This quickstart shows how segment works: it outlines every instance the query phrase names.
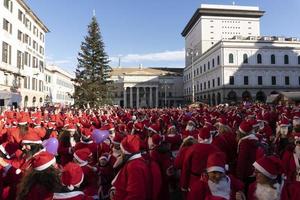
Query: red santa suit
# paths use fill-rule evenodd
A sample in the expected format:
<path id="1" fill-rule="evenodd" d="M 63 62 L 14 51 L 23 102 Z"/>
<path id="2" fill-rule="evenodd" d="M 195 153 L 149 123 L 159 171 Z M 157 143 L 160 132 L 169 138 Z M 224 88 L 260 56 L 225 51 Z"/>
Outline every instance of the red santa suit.
<path id="1" fill-rule="evenodd" d="M 207 128 L 203 128 L 199 130 L 198 138 L 199 144 L 195 144 L 190 147 L 185 154 L 180 180 L 180 184 L 182 188 L 187 190 L 193 183 L 194 182 L 199 179 L 201 175 L 204 171 L 206 167 L 206 164 L 208 156 L 213 153 L 220 151 L 217 147 L 212 144 L 211 145 L 212 139 L 212 135 L 210 134 L 210 130 Z"/>
<path id="2" fill-rule="evenodd" d="M 156 183 L 152 183 L 152 177 L 158 176 L 156 174 L 152 174 L 149 166 L 140 153 L 138 153 L 140 150 L 140 138 L 136 135 L 130 135 L 122 140 L 121 147 L 122 151 L 131 156 L 126 162 L 120 170 L 112 182 L 113 187 L 115 191 L 114 195 L 113 200 L 137 200 L 137 199 L 141 200 L 152 199 L 151 196 L 157 196 L 157 194 L 153 194 L 153 188 Z"/>
<path id="3" fill-rule="evenodd" d="M 217 152 L 209 155 L 207 162 L 206 169 L 208 173 L 213 172 L 218 172 L 224 175 L 218 180 L 209 180 L 207 175 L 203 174 L 201 178 L 194 182 L 188 194 L 187 200 L 210 200 L 214 199 L 231 200 L 235 200 L 236 192 L 242 191 L 244 186 L 242 182 L 232 176 L 225 176 L 225 154 L 221 152 Z"/>
<path id="4" fill-rule="evenodd" d="M 252 177 L 254 172 L 254 169 L 252 165 L 255 162 L 256 158 L 256 154 L 258 139 L 254 134 L 250 134 L 250 135 L 244 137 L 239 140 L 238 145 L 238 153 L 236 171 L 236 176 L 241 180 L 246 182 L 247 178 Z M 240 131 L 244 133 L 250 133 L 252 130 L 252 126 L 248 123 L 245 121 L 243 122 L 242 122 L 239 128 Z"/>

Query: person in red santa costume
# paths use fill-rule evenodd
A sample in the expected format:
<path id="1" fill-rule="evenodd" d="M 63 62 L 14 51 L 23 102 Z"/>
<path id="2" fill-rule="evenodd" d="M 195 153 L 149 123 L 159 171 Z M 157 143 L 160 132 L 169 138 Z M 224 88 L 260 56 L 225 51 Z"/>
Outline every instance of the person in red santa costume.
<path id="1" fill-rule="evenodd" d="M 287 191 L 282 177 L 283 169 L 282 163 L 280 159 L 272 155 L 273 156 L 266 156 L 256 161 L 253 165 L 255 168 L 255 172 L 256 180 L 249 187 L 247 197 L 248 200 L 288 200 Z"/>
<path id="2" fill-rule="evenodd" d="M 207 162 L 207 166 L 206 170 L 207 174 L 203 174 L 200 179 L 197 180 L 192 186 L 187 196 L 187 200 L 247 200 L 243 192 L 243 187 L 244 187 L 243 183 L 234 177 L 230 175 L 226 175 L 225 170 L 225 154 L 221 152 L 217 152 L 209 155 Z"/>
<path id="3" fill-rule="evenodd" d="M 256 158 L 256 153 L 258 145 L 258 139 L 255 135 L 253 131 L 252 125 L 247 121 L 242 121 L 237 132 L 238 147 L 237 152 L 238 153 L 236 171 L 236 177 L 238 178 L 246 184 L 245 187 L 249 187 L 247 186 L 252 183 L 255 179 L 254 174 L 253 176 L 254 169 L 252 165 L 255 162 Z"/>
<path id="4" fill-rule="evenodd" d="M 300 133 L 294 133 L 295 145 L 293 151 L 287 150 L 284 153 L 282 159 L 285 172 L 287 176 L 287 180 L 288 182 L 292 182 L 296 181 L 300 182 L 300 140 Z"/>
<path id="5" fill-rule="evenodd" d="M 97 181 L 98 181 L 97 176 L 97 168 L 93 166 L 90 164 L 92 160 L 92 153 L 89 148 L 81 148 L 83 149 L 76 150 L 73 155 L 74 157 L 74 162 L 80 165 L 83 171 L 85 177 L 83 182 L 81 185 L 82 188 L 84 188 L 85 195 L 86 194 L 90 196 L 95 196 L 97 193 L 98 188 Z"/>
<path id="6" fill-rule="evenodd" d="M 78 164 L 71 162 L 64 166 L 61 177 L 61 182 L 62 186 L 63 186 L 59 192 L 55 192 L 53 195 L 53 200 L 92 200 L 93 198 L 86 195 L 79 188 L 84 179 L 84 174 L 81 167 Z"/>
<path id="7" fill-rule="evenodd" d="M 198 133 L 198 130 L 197 130 L 195 122 L 193 120 L 189 120 L 184 131 L 182 132 L 183 138 L 190 136 L 192 136 L 196 138 Z"/>
<path id="8" fill-rule="evenodd" d="M 47 152 L 41 152 L 33 158 L 33 162 L 32 163 L 33 169 L 26 172 L 20 183 L 18 187 L 19 187 L 17 195 L 17 200 L 51 200 L 54 192 L 58 190 L 60 186 L 59 173 L 55 167 L 56 161 L 55 157 L 51 154 Z"/>
<path id="9" fill-rule="evenodd" d="M 198 135 L 198 144 L 195 144 L 190 147 L 185 154 L 181 174 L 180 181 L 180 185 L 183 192 L 187 192 L 193 183 L 200 178 L 201 174 L 205 171 L 207 159 L 210 154 L 213 153 L 221 151 L 217 148 L 217 147 L 212 144 L 211 144 L 213 140 L 213 136 L 211 135 L 210 130 L 209 128 L 201 128 Z"/>
<path id="10" fill-rule="evenodd" d="M 158 174 L 153 174 L 153 171 L 146 160 L 142 156 L 140 152 L 141 144 L 140 138 L 136 135 L 129 135 L 123 139 L 120 146 L 122 151 L 122 162 L 120 162 L 120 170 L 112 182 L 112 188 L 110 194 L 112 200 L 141 200 L 156 199 L 158 193 L 160 189 L 160 174 L 158 170 Z"/>

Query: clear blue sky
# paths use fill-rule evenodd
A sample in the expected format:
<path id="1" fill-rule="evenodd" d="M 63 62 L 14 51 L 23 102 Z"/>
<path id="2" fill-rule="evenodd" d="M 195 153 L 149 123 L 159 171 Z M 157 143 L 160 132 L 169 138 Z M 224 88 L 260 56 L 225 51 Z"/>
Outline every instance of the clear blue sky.
<path id="1" fill-rule="evenodd" d="M 127 67 L 134 67 L 142 64 L 146 67 L 184 67 L 184 39 L 180 34 L 183 29 L 195 11 L 202 3 L 223 4 L 230 5 L 234 1 L 226 0 L 114 0 L 26 0 L 27 3 L 51 31 L 46 36 L 46 56 L 49 64 L 54 63 L 70 71 L 74 71 L 77 63 L 77 55 L 84 37 L 87 33 L 87 26 L 90 22 L 93 14 L 93 9 L 95 9 L 100 28 L 105 46 L 105 50 L 112 61 L 111 66 L 118 66 L 117 57 L 121 55 L 121 65 Z M 278 35 L 300 37 L 300 28 L 299 24 L 300 14 L 300 0 L 236 0 L 235 5 L 259 6 L 261 10 L 267 11 L 261 19 L 261 35 Z"/>

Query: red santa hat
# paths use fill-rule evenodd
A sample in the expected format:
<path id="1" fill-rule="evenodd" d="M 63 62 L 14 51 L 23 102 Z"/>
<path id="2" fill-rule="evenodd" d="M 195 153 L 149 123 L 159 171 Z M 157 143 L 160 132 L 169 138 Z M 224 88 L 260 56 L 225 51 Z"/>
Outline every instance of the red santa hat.
<path id="1" fill-rule="evenodd" d="M 253 128 L 251 124 L 247 121 L 242 121 L 239 126 L 239 131 L 244 134 L 249 134 L 252 130 Z"/>
<path id="2" fill-rule="evenodd" d="M 134 154 L 140 152 L 141 143 L 140 139 L 138 135 L 127 135 L 122 141 L 120 145 L 122 151 L 126 154 Z"/>
<path id="3" fill-rule="evenodd" d="M 64 166 L 61 177 L 62 184 L 68 187 L 69 190 L 74 190 L 74 187 L 79 187 L 81 183 L 82 183 L 84 178 L 84 174 L 82 169 L 79 165 L 75 163 L 70 162 Z"/>
<path id="4" fill-rule="evenodd" d="M 174 129 L 172 128 L 176 129 L 176 126 L 171 124 L 169 125 L 168 126 L 168 132 L 170 129 Z"/>
<path id="5" fill-rule="evenodd" d="M 293 135 L 295 140 L 295 144 L 298 144 L 296 143 L 300 142 L 300 133 L 294 133 Z"/>
<path id="6" fill-rule="evenodd" d="M 65 128 L 66 131 L 70 131 L 71 132 L 76 131 L 76 126 L 74 124 L 70 123 L 71 124 L 68 124 Z"/>
<path id="7" fill-rule="evenodd" d="M 122 132 L 126 131 L 126 125 L 124 124 L 119 124 L 118 129 L 120 129 L 118 130 Z"/>
<path id="8" fill-rule="evenodd" d="M 209 128 L 205 127 L 206 128 L 201 128 L 199 131 L 198 135 L 198 139 L 199 143 L 211 144 L 213 139 L 212 140 L 212 135 Z"/>
<path id="9" fill-rule="evenodd" d="M 73 155 L 76 160 L 77 161 L 78 161 L 80 166 L 84 166 L 88 164 L 88 160 L 89 158 L 92 154 L 89 148 L 81 148 L 83 149 L 76 150 Z"/>
<path id="10" fill-rule="evenodd" d="M 32 165 L 34 170 L 41 171 L 45 170 L 46 169 L 52 165 L 56 163 L 56 161 L 55 157 L 51 154 L 45 151 L 42 151 L 33 157 L 33 163 Z"/>
<path id="11" fill-rule="evenodd" d="M 208 156 L 207 163 L 207 172 L 213 172 L 215 171 L 225 173 L 225 162 L 226 158 L 225 154 L 221 152 L 216 152 L 218 153 L 213 153 Z"/>
<path id="12" fill-rule="evenodd" d="M 100 157 L 99 160 L 105 160 L 106 162 L 110 162 L 109 161 L 111 157 L 112 156 L 108 153 L 107 152 L 103 153 Z"/>
<path id="13" fill-rule="evenodd" d="M 28 124 L 29 119 L 28 118 L 28 117 L 24 115 L 24 116 L 21 117 L 18 122 L 19 125 L 24 125 Z"/>
<path id="14" fill-rule="evenodd" d="M 156 124 L 152 124 L 149 128 L 148 126 L 148 130 L 153 132 L 157 134 L 159 133 L 159 126 Z"/>
<path id="15" fill-rule="evenodd" d="M 41 119 L 40 118 L 36 118 L 34 121 L 34 125 L 37 126 L 41 126 Z"/>
<path id="16" fill-rule="evenodd" d="M 116 133 L 112 140 L 112 143 L 115 144 L 120 144 L 121 142 L 124 138 L 121 134 Z"/>
<path id="17" fill-rule="evenodd" d="M 151 136 L 152 142 L 154 146 L 159 146 L 162 142 L 163 138 L 158 134 L 155 134 Z"/>
<path id="18" fill-rule="evenodd" d="M 91 129 L 89 128 L 83 128 L 81 134 L 85 139 L 87 139 L 91 137 L 92 133 Z"/>
<path id="19" fill-rule="evenodd" d="M 223 125 L 227 125 L 228 123 L 228 121 L 225 116 L 222 116 L 218 118 L 218 120 L 219 124 Z"/>
<path id="20" fill-rule="evenodd" d="M 7 143 L 2 143 L 0 146 L 0 150 L 4 155 L 5 153 L 6 158 L 9 159 L 15 155 L 17 151 L 21 151 L 19 149 L 19 144 L 15 143 L 5 142 Z"/>
<path id="21" fill-rule="evenodd" d="M 133 124 L 133 129 L 140 132 L 141 131 L 142 131 L 144 127 L 142 123 L 138 122 L 137 122 Z"/>
<path id="22" fill-rule="evenodd" d="M 24 144 L 42 144 L 41 138 L 38 135 L 38 134 L 31 129 L 29 129 L 28 133 L 23 137 L 22 142 Z"/>
<path id="23" fill-rule="evenodd" d="M 266 156 L 261 158 L 255 162 L 254 163 L 253 165 L 257 171 L 258 170 L 261 173 L 267 177 L 271 179 L 276 179 L 278 175 L 282 174 L 283 172 L 283 167 L 282 163 L 280 159 L 272 155 L 273 156 Z"/>

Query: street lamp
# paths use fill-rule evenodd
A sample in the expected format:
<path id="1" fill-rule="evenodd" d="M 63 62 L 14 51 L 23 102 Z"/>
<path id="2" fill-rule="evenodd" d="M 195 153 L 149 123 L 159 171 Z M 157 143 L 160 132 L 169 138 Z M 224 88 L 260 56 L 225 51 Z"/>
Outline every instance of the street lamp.
<path id="1" fill-rule="evenodd" d="M 194 75 L 194 56 L 197 56 L 198 54 L 198 53 L 197 49 L 187 48 L 188 52 L 187 55 L 189 55 L 190 53 L 191 57 L 191 63 L 192 79 L 192 103 L 196 102 L 195 101 L 195 90 Z"/>

